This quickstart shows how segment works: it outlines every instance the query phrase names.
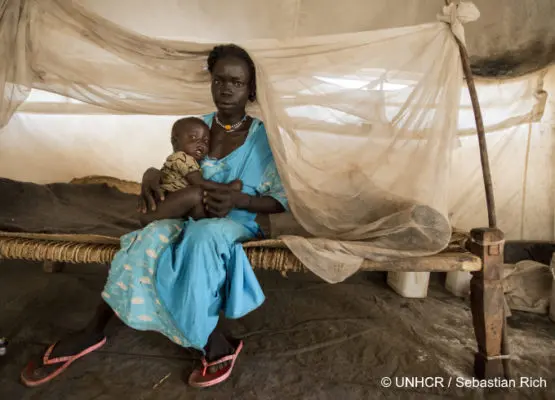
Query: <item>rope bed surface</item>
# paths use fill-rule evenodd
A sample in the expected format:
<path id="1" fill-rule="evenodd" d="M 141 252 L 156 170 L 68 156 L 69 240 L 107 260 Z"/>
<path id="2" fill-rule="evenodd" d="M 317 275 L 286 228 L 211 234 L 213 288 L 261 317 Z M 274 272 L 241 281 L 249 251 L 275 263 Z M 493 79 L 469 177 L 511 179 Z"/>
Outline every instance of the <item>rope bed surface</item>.
<path id="1" fill-rule="evenodd" d="M 119 244 L 92 243 L 19 237 L 2 232 L 0 236 L 0 259 L 20 259 L 32 261 L 45 261 L 71 263 L 90 263 L 109 264 L 119 249 Z M 371 271 L 422 272 L 480 271 L 482 264 L 480 258 L 466 251 L 458 245 L 449 246 L 444 252 L 430 256 L 378 262 L 366 259 L 361 267 L 362 270 Z M 286 247 L 280 240 L 271 239 L 267 240 L 249 242 L 242 244 L 253 267 L 254 268 L 279 271 L 283 273 L 306 271 L 305 267 Z"/>

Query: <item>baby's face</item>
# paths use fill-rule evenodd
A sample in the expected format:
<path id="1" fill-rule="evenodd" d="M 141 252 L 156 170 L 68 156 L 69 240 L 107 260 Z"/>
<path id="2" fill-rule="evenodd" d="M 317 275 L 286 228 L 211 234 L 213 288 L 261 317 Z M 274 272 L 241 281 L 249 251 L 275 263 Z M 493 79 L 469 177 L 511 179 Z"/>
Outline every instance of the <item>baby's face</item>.
<path id="1" fill-rule="evenodd" d="M 173 142 L 174 146 L 174 151 L 182 151 L 200 161 L 207 155 L 209 148 L 209 142 L 210 134 L 208 126 L 196 125 L 190 126 L 177 132 L 175 139 Z"/>

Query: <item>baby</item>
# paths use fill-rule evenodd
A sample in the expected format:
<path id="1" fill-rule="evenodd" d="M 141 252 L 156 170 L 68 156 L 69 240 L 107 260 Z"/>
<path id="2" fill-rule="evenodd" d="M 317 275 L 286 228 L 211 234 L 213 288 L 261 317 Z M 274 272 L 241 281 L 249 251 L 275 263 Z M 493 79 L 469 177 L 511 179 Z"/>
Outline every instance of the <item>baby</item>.
<path id="1" fill-rule="evenodd" d="M 226 187 L 238 191 L 242 190 L 242 182 L 238 180 L 225 184 L 208 181 L 203 178 L 199 163 L 208 153 L 210 141 L 210 129 L 203 120 L 195 117 L 187 117 L 176 121 L 172 127 L 171 140 L 173 152 L 166 160 L 161 170 L 161 189 L 166 193 L 172 193 L 190 187 L 202 187 L 206 189 Z M 196 220 L 207 217 L 202 201 L 199 197 L 198 190 L 193 190 L 183 194 L 182 198 L 187 198 L 183 218 L 191 217 Z M 141 220 L 144 226 L 154 219 L 165 219 L 164 210 L 159 210 L 154 215 L 142 217 Z"/>
<path id="2" fill-rule="evenodd" d="M 161 170 L 162 175 L 161 188 L 166 192 L 173 192 L 201 182 L 202 176 L 199 163 L 208 153 L 210 137 L 209 127 L 199 118 L 189 117 L 191 118 L 183 118 L 175 122 L 172 128 L 171 137 L 171 143 L 173 148 L 173 152 L 166 160 Z"/>

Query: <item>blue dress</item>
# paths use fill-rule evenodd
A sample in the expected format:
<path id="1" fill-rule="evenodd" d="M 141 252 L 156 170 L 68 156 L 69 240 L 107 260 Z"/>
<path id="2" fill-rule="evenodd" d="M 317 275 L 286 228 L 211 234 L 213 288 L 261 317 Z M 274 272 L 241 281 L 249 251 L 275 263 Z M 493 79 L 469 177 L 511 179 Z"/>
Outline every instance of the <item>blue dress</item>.
<path id="1" fill-rule="evenodd" d="M 265 298 L 241 244 L 262 234 L 255 220 L 256 214 L 243 210 L 233 209 L 227 217 L 198 220 L 157 220 L 141 230 L 130 233 L 121 238 L 121 249 L 114 258 L 102 296 L 123 322 L 134 329 L 158 331 L 182 347 L 192 347 L 202 351 L 218 321 L 220 310 L 229 318 L 240 318 L 260 306 Z M 287 202 L 269 145 L 264 126 L 260 120 L 254 119 L 244 144 L 222 159 L 205 159 L 201 165 L 204 178 L 217 182 L 226 183 L 239 179 L 243 181 L 243 192 L 251 195 L 270 196 L 276 199 L 287 209 Z M 211 126 L 214 117 L 214 113 L 202 117 Z"/>

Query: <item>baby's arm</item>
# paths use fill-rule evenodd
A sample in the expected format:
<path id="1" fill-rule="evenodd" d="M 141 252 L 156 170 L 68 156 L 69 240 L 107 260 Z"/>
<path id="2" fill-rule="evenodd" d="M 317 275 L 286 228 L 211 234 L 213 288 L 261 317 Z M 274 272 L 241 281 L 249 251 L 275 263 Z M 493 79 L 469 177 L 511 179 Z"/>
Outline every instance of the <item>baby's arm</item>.
<path id="1" fill-rule="evenodd" d="M 200 170 L 197 170 L 186 175 L 186 180 L 192 185 L 199 186 L 207 190 L 216 190 L 227 189 L 231 188 L 233 190 L 242 190 L 242 183 L 240 180 L 236 180 L 228 184 L 219 183 L 204 179 Z"/>

